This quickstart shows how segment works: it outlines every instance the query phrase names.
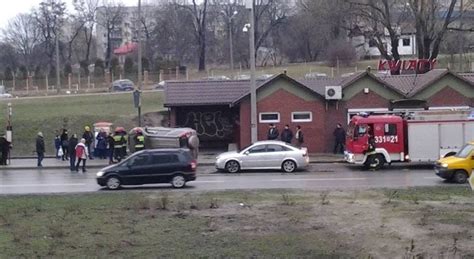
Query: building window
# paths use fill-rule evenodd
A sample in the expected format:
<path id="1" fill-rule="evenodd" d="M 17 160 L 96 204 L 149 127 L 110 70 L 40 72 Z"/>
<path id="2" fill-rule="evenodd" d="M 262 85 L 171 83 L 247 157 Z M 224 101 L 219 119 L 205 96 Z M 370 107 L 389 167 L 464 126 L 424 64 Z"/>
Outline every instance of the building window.
<path id="1" fill-rule="evenodd" d="M 409 38 L 403 38 L 402 41 L 402 45 L 405 46 L 410 46 L 411 44 L 411 39 Z"/>
<path id="2" fill-rule="evenodd" d="M 280 121 L 280 114 L 277 112 L 266 112 L 264 113 L 260 113 L 259 115 L 259 119 L 260 123 L 279 123 Z"/>
<path id="3" fill-rule="evenodd" d="M 292 112 L 292 122 L 311 122 L 312 120 L 312 112 Z"/>
<path id="4" fill-rule="evenodd" d="M 369 47 L 376 47 L 377 45 L 377 43 L 375 39 L 370 39 L 368 43 Z"/>

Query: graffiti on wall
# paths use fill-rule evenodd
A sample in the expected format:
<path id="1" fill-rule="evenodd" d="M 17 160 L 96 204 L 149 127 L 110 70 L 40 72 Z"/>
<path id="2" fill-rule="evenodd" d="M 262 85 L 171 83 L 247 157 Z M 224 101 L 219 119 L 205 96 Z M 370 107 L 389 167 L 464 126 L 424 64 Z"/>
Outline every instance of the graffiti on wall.
<path id="1" fill-rule="evenodd" d="M 203 112 L 189 111 L 183 114 L 184 122 L 180 123 L 183 126 L 192 128 L 196 130 L 201 140 L 232 140 L 234 132 L 234 127 L 232 118 L 230 114 L 226 114 L 221 111 L 207 111 Z"/>

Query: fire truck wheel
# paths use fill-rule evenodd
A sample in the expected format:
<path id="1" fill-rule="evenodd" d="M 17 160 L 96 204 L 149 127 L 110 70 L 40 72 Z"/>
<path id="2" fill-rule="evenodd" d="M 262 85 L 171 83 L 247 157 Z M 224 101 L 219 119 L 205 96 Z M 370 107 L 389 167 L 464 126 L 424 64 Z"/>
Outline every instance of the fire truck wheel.
<path id="1" fill-rule="evenodd" d="M 380 154 L 373 154 L 375 155 L 370 155 L 367 159 L 366 168 L 369 169 L 377 170 L 383 167 L 383 166 L 385 162 L 385 158 Z"/>
<path id="2" fill-rule="evenodd" d="M 457 183 L 466 183 L 468 178 L 467 174 L 462 170 L 456 170 L 453 176 L 453 181 Z"/>

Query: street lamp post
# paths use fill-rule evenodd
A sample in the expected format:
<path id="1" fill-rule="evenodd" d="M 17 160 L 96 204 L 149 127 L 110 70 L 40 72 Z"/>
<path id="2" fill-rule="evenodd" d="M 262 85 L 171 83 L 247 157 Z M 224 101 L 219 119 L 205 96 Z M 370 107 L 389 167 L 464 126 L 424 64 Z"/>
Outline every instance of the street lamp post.
<path id="1" fill-rule="evenodd" d="M 57 93 L 60 93 L 61 88 L 60 83 L 60 70 L 59 49 L 59 29 L 58 27 L 58 32 L 56 33 L 55 42 L 56 61 L 56 81 Z"/>
<path id="2" fill-rule="evenodd" d="M 234 68 L 233 51 L 233 36 L 232 32 L 233 24 L 233 18 L 239 13 L 236 11 L 234 11 L 232 15 L 232 16 L 229 17 L 229 40 L 230 58 L 230 65 L 231 73 L 233 73 Z"/>
<path id="3" fill-rule="evenodd" d="M 251 71 L 250 76 L 250 95 L 251 117 L 251 142 L 254 143 L 257 141 L 257 106 L 256 85 L 255 50 L 255 29 L 254 10 L 253 5 L 254 7 L 254 0 L 247 0 L 246 4 L 246 8 L 250 8 L 250 17 L 249 15 L 250 23 L 250 33 L 249 37 L 250 43 L 250 67 Z"/>
<path id="4" fill-rule="evenodd" d="M 141 35 L 141 0 L 138 0 L 138 23 L 137 28 L 138 28 L 137 32 L 138 44 L 137 48 L 138 50 L 138 87 L 136 95 L 138 95 L 138 103 L 137 107 L 138 111 L 138 126 L 141 127 L 141 96 L 140 92 L 142 88 L 142 56 Z"/>

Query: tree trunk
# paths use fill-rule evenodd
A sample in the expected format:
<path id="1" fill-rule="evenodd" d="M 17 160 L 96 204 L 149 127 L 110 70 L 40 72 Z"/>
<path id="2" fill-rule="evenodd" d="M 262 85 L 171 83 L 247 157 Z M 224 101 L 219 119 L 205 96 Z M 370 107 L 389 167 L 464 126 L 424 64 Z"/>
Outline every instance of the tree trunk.
<path id="1" fill-rule="evenodd" d="M 200 35 L 199 54 L 199 71 L 205 71 L 206 69 L 206 44 L 205 39 L 206 39 L 204 31 L 203 33 L 202 31 Z"/>

